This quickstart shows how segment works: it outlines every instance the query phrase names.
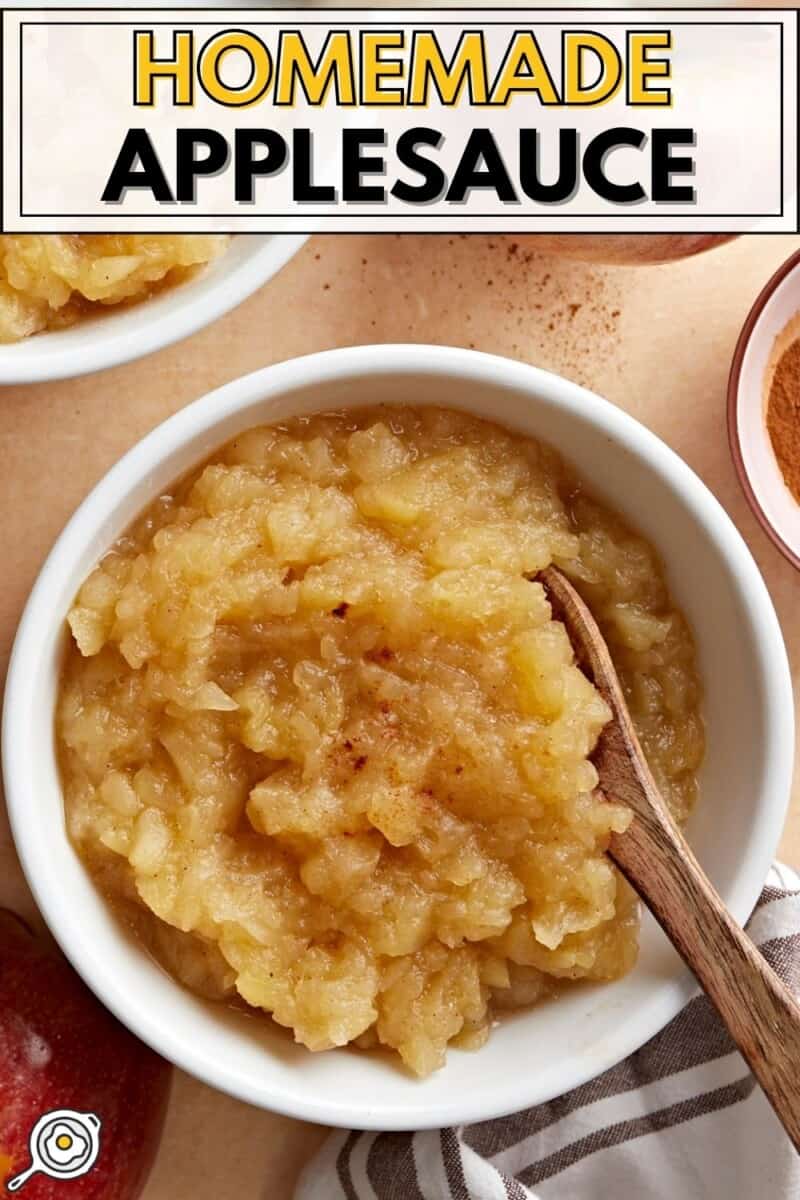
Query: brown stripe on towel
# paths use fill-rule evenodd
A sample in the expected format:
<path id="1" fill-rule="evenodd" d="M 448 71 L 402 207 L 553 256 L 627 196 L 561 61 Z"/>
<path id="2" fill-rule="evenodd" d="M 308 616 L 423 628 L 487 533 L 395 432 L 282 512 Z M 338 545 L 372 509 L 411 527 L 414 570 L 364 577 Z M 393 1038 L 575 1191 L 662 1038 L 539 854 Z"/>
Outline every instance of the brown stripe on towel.
<path id="1" fill-rule="evenodd" d="M 453 1200 L 470 1200 L 470 1194 L 467 1188 L 462 1164 L 460 1143 L 454 1128 L 443 1128 L 440 1132 L 440 1141 L 442 1157 L 448 1184 Z"/>
<path id="2" fill-rule="evenodd" d="M 500 1177 L 505 1188 L 508 1200 L 529 1200 L 530 1194 L 517 1180 L 500 1173 Z"/>
<path id="3" fill-rule="evenodd" d="M 754 913 L 758 911 L 767 905 L 777 900 L 784 899 L 786 896 L 791 894 L 784 889 L 770 885 L 765 885 L 758 900 L 753 910 Z"/>
<path id="4" fill-rule="evenodd" d="M 800 994 L 800 934 L 793 934 L 771 939 L 761 944 L 759 948 L 769 964 L 781 977 L 789 989 L 796 994 Z"/>
<path id="5" fill-rule="evenodd" d="M 736 1048 L 705 996 L 696 996 L 663 1031 L 633 1055 L 597 1078 L 550 1102 L 512 1115 L 500 1121 L 490 1121 L 467 1127 L 464 1138 L 469 1146 L 484 1157 L 491 1158 L 529 1136 L 539 1132 L 588 1104 L 636 1090 L 640 1087 L 729 1054 Z"/>
<path id="6" fill-rule="evenodd" d="M 350 1170 L 350 1162 L 353 1150 L 362 1134 L 358 1131 L 351 1131 L 344 1143 L 337 1157 L 336 1168 L 338 1178 L 347 1200 L 359 1200 L 358 1195 L 354 1186 Z"/>
<path id="7" fill-rule="evenodd" d="M 412 1135 L 399 1133 L 382 1133 L 375 1138 L 368 1153 L 366 1169 L 369 1180 L 377 1196 L 386 1197 L 393 1195 L 392 1185 L 402 1186 L 403 1200 L 425 1200 L 419 1185 L 413 1151 L 413 1142 Z"/>
<path id="8" fill-rule="evenodd" d="M 645 1116 L 618 1123 L 593 1133 L 536 1162 L 519 1173 L 517 1178 L 527 1186 L 534 1186 L 572 1166 L 582 1159 L 601 1150 L 612 1148 L 639 1137 L 673 1127 L 702 1116 L 721 1110 L 747 1098 L 757 1086 L 754 1077 L 749 1074 L 739 1080 L 707 1093 L 692 1097 Z"/>

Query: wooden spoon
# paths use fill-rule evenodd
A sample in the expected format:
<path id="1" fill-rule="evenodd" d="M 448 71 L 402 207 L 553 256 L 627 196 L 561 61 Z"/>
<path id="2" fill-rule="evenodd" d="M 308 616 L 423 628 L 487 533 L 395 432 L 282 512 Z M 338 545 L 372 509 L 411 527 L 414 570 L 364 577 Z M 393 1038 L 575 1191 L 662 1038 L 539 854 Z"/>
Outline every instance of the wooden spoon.
<path id="1" fill-rule="evenodd" d="M 649 770 L 631 720 L 608 648 L 587 606 L 565 576 L 552 566 L 536 576 L 546 589 L 555 617 L 564 623 L 580 665 L 611 708 L 613 716 L 601 734 L 593 757 L 603 794 L 633 810 L 634 817 L 626 833 L 612 835 L 608 853 L 650 909 L 711 1000 L 795 1146 L 800 1152 L 800 1006 L 734 919 L 707 878 L 670 813 Z"/>

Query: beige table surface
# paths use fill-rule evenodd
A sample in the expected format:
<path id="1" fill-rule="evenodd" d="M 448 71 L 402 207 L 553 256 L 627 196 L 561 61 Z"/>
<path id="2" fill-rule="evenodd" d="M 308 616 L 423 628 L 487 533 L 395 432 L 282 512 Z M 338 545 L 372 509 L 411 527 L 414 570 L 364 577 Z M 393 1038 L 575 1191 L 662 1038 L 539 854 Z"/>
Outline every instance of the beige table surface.
<path id="1" fill-rule="evenodd" d="M 800 687 L 800 578 L 762 534 L 739 491 L 728 451 L 725 422 L 726 377 L 735 340 L 753 297 L 775 268 L 800 242 L 796 237 L 751 236 L 693 260 L 663 267 L 604 270 L 531 255 L 525 239 L 404 236 L 392 237 L 315 237 L 272 283 L 230 315 L 191 339 L 143 361 L 81 380 L 5 389 L 0 397 L 0 510 L 7 515 L 0 534 L 0 668 L 4 676 L 9 648 L 25 598 L 50 545 L 81 498 L 123 451 L 170 413 L 219 384 L 265 364 L 323 348 L 386 341 L 423 341 L 476 347 L 548 367 L 598 391 L 642 420 L 679 452 L 715 492 L 748 540 L 771 589 L 789 647 L 795 680 Z M 144 1196 L 151 1200 L 288 1200 L 296 1174 L 323 1134 L 319 1129 L 251 1109 L 178 1073 L 160 1155 Z M 4 813 L 0 812 L 0 902 L 34 912 L 10 842 Z M 800 866 L 800 785 L 796 789 L 782 848 L 784 858 Z"/>

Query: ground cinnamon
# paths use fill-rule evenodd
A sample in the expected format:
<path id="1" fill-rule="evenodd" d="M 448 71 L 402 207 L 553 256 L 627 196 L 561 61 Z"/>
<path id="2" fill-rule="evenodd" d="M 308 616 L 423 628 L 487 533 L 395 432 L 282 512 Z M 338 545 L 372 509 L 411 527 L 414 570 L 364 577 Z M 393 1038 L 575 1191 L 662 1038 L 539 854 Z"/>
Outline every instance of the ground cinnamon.
<path id="1" fill-rule="evenodd" d="M 796 338 L 781 355 L 777 363 L 769 390 L 767 409 L 767 426 L 775 454 L 786 484 L 796 500 L 800 501 L 800 338 Z"/>

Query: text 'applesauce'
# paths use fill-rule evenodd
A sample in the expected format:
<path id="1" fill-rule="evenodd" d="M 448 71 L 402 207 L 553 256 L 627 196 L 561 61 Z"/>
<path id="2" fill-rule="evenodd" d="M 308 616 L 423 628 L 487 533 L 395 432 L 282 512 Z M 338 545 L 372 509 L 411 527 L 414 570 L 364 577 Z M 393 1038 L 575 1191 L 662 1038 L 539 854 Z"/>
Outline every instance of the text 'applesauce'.
<path id="1" fill-rule="evenodd" d="M 634 896 L 605 855 L 609 834 L 627 827 L 628 813 L 596 796 L 597 775 L 589 757 L 610 711 L 577 666 L 563 625 L 553 620 L 542 586 L 526 578 L 555 561 L 580 588 L 605 633 L 654 776 L 679 821 L 692 807 L 704 742 L 692 636 L 668 594 L 657 554 L 608 510 L 587 498 L 551 449 L 463 413 L 410 406 L 321 415 L 243 433 L 151 506 L 84 583 L 68 619 L 73 632 L 58 704 L 57 727 L 70 836 L 100 887 L 172 973 L 203 996 L 239 998 L 268 1012 L 313 1051 L 355 1042 L 392 1047 L 419 1076 L 440 1067 L 448 1044 L 480 1046 L 498 1009 L 529 1005 L 580 979 L 611 980 L 631 969 L 637 953 L 638 911 Z"/>

